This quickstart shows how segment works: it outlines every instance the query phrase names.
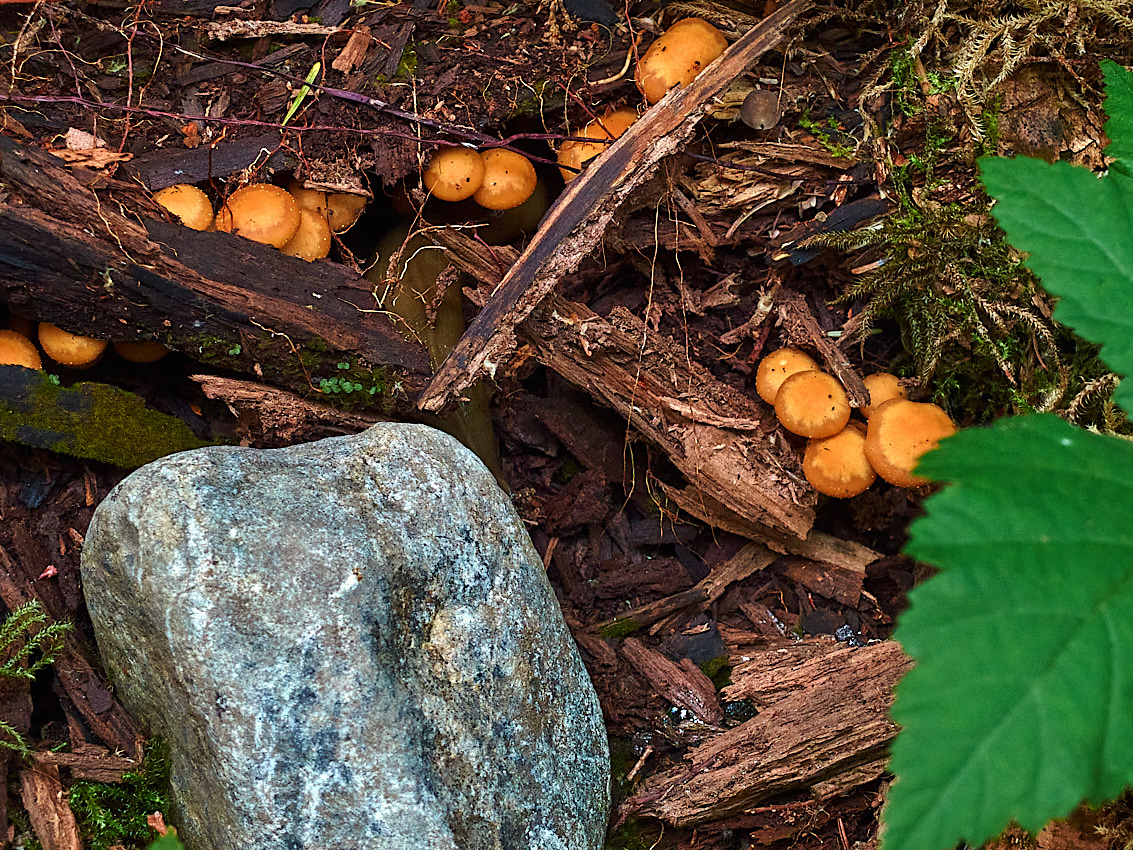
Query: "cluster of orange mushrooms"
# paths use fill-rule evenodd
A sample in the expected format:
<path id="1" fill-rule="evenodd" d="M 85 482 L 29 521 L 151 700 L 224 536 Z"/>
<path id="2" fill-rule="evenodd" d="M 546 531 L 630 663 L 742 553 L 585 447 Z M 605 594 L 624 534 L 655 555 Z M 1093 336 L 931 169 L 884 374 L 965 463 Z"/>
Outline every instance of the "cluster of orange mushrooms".
<path id="1" fill-rule="evenodd" d="M 513 151 L 497 148 L 481 153 L 469 147 L 454 146 L 440 149 L 431 158 L 423 174 L 424 187 L 432 196 L 444 201 L 460 201 L 470 198 L 489 210 L 507 210 L 522 204 L 534 191 L 537 179 L 535 169 L 525 157 Z M 687 18 L 675 23 L 656 40 L 639 60 L 635 72 L 635 82 L 648 104 L 656 103 L 675 85 L 687 86 L 704 68 L 721 55 L 728 45 L 725 36 L 714 26 L 701 18 Z M 636 108 L 621 108 L 588 123 L 576 136 L 591 141 L 569 140 L 560 145 L 557 158 L 564 181 L 571 181 L 586 164 L 626 131 L 639 118 Z"/>
<path id="2" fill-rule="evenodd" d="M 155 192 L 154 199 L 189 228 L 200 231 L 215 230 L 230 233 L 279 248 L 283 253 L 309 261 L 327 257 L 332 243 L 332 233 L 345 232 L 360 216 L 368 199 L 360 195 L 324 192 L 306 188 L 294 181 L 288 189 L 268 183 L 251 183 L 233 192 L 215 215 L 211 202 L 204 191 L 192 184 L 177 184 Z"/>
<path id="3" fill-rule="evenodd" d="M 68 368 L 83 369 L 91 367 L 101 359 L 109 345 L 108 341 L 70 333 L 50 323 L 36 323 L 18 316 L 10 316 L 8 329 L 0 331 L 0 365 L 18 365 L 37 370 L 44 369 L 40 349 L 52 361 Z M 154 341 L 114 342 L 113 348 L 123 359 L 136 363 L 152 363 L 165 356 L 169 351 L 162 343 Z M 38 340 L 39 348 L 33 340 Z"/>
<path id="4" fill-rule="evenodd" d="M 782 348 L 764 357 L 757 370 L 756 389 L 762 399 L 773 406 L 780 424 L 791 433 L 808 438 L 802 466 L 807 480 L 817 492 L 840 498 L 855 497 L 870 487 L 878 475 L 891 484 L 908 488 L 929 482 L 912 472 L 921 456 L 957 430 L 947 413 L 936 404 L 911 402 L 896 376 L 880 372 L 864 379 L 870 403 L 860 409 L 867 422 L 851 421 L 851 407 L 845 390 L 836 378 L 822 370 L 814 359 L 796 348 Z"/>

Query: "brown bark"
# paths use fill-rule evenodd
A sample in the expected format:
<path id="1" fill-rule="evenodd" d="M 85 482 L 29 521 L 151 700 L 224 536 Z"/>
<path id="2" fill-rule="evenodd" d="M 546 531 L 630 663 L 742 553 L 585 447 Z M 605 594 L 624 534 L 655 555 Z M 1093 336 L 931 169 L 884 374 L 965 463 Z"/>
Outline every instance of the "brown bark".
<path id="1" fill-rule="evenodd" d="M 34 761 L 20 772 L 21 797 L 36 836 L 45 850 L 82 850 L 82 843 L 75 817 L 68 804 L 57 766 Z"/>
<path id="2" fill-rule="evenodd" d="M 373 312 L 371 285 L 348 268 L 331 262 L 307 263 L 266 246 L 223 233 L 200 233 L 157 218 L 164 214 L 135 188 L 79 171 L 93 185 L 111 185 L 113 192 L 97 192 L 76 178 L 54 157 L 0 136 L 0 176 L 9 195 L 0 206 L 0 295 L 16 310 L 76 332 L 116 340 L 156 337 L 191 356 L 249 370 L 256 364 L 268 382 L 305 391 L 311 389 L 298 349 L 313 343 L 304 353 L 309 360 L 331 364 L 354 354 L 371 366 L 387 369 L 390 384 L 399 381 L 406 395 L 421 387 L 430 370 L 424 348 L 405 340 L 384 316 Z M 397 395 L 389 396 L 390 405 L 398 407 Z"/>
<path id="3" fill-rule="evenodd" d="M 912 664 L 890 640 L 854 650 L 820 639 L 795 645 L 812 649 L 812 657 L 800 659 L 778 647 L 769 649 L 763 677 L 746 684 L 739 667 L 732 674 L 737 683 L 724 692 L 729 699 L 748 693 L 758 701 L 768 700 L 760 714 L 687 753 L 686 763 L 650 777 L 620 809 L 620 816 L 654 816 L 681 827 L 744 814 L 777 795 L 805 789 L 828 796 L 876 778 L 883 765 L 885 750 L 898 729 L 887 717 L 894 684 Z M 768 682 L 763 691 L 757 682 Z"/>

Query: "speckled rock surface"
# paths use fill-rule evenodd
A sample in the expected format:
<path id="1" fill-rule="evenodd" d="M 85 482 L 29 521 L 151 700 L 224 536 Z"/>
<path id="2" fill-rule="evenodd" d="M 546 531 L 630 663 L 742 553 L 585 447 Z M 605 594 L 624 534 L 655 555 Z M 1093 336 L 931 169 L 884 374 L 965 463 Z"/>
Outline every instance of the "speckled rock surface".
<path id="1" fill-rule="evenodd" d="M 190 850 L 368 850 L 488 850 L 585 850 L 602 847 L 608 807 L 608 751 L 597 699 L 528 536 L 506 497 L 480 462 L 451 437 L 424 426 L 383 423 L 362 434 L 278 450 L 207 448 L 165 458 L 133 473 L 98 507 L 82 552 L 84 587 L 102 655 L 125 707 L 171 746 L 177 822 Z"/>

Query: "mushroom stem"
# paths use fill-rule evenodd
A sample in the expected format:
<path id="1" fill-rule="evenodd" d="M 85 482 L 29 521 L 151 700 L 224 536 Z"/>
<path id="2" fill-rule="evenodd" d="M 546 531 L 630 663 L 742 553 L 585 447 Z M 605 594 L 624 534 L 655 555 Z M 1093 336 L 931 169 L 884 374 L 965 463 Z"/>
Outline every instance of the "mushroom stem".
<path id="1" fill-rule="evenodd" d="M 378 244 L 376 261 L 365 275 L 375 286 L 375 295 L 381 305 L 402 319 L 406 336 L 418 339 L 428 348 L 432 368 L 436 369 L 458 343 L 464 332 L 463 298 L 459 282 L 454 280 L 446 288 L 431 323 L 426 308 L 436 300 L 438 278 L 451 267 L 443 249 L 421 234 L 411 235 L 408 225 L 403 225 L 388 233 Z M 503 477 L 494 430 L 490 416 L 490 389 L 482 380 L 464 392 L 465 400 L 449 415 L 442 417 L 426 415 L 421 420 L 449 433 L 478 455 L 504 489 L 508 489 Z M 396 259 L 396 267 L 391 269 L 391 261 Z"/>

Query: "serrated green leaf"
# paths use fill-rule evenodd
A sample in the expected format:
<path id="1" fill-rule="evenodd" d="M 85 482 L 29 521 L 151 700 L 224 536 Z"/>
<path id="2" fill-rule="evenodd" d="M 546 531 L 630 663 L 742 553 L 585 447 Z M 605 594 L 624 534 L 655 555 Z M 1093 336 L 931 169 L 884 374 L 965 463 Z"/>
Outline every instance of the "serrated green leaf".
<path id="1" fill-rule="evenodd" d="M 1048 164 L 1039 160 L 983 158 L 980 162 L 983 182 L 996 201 L 993 213 L 1013 245 L 1030 254 L 1026 264 L 1040 277 L 1044 289 L 1060 298 L 1053 317 L 1091 341 L 1103 343 L 1101 358 L 1111 369 L 1125 376 L 1133 372 L 1133 240 L 1133 180 L 1119 173 L 1100 178 L 1087 169 L 1063 163 Z M 1126 381 L 1117 388 L 1114 397 L 1124 410 L 1133 412 L 1133 382 Z"/>
<path id="2" fill-rule="evenodd" d="M 940 568 L 939 574 L 913 591 L 895 636 L 918 664 L 899 684 L 891 716 L 904 727 L 892 748 L 891 770 L 898 778 L 889 791 L 884 850 L 938 850 L 965 841 L 974 846 L 1003 830 L 1012 818 L 1033 831 L 1051 818 L 1066 815 L 1082 798 L 1095 802 L 1114 796 L 1133 779 L 1133 475 L 1133 443 L 1076 429 L 1051 415 L 1002 419 L 990 428 L 960 432 L 925 457 L 917 472 L 952 484 L 926 502 L 926 516 L 913 524 L 907 552 Z"/>
<path id="3" fill-rule="evenodd" d="M 1107 119 L 1103 130 L 1110 141 L 1105 151 L 1108 156 L 1114 157 L 1118 161 L 1114 165 L 1128 174 L 1133 174 L 1133 74 L 1121 66 L 1111 60 L 1101 62 L 1105 83 Z"/>

